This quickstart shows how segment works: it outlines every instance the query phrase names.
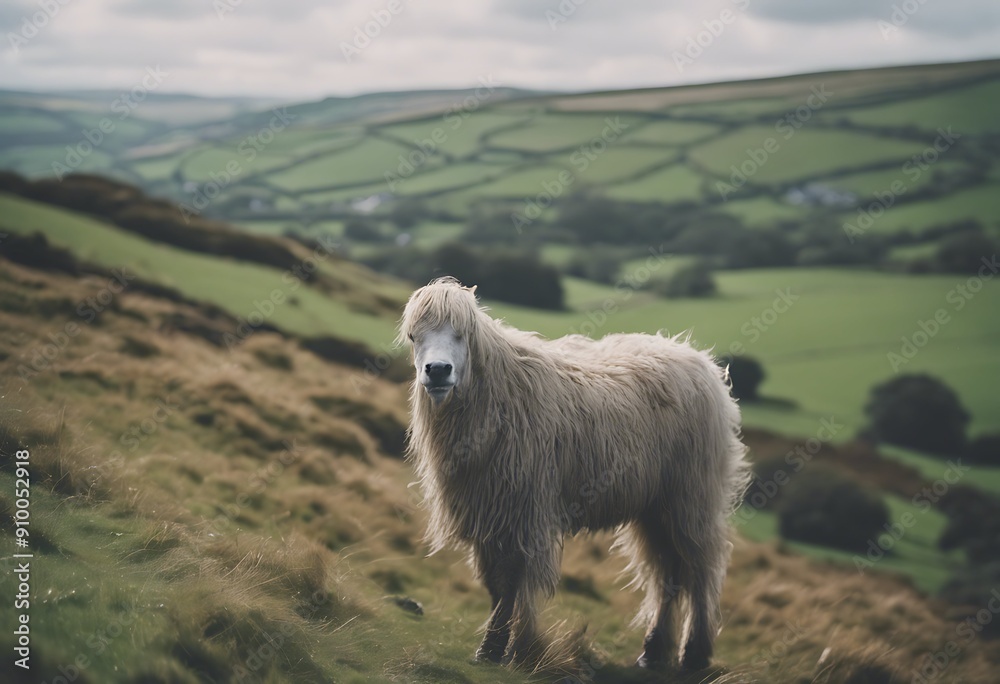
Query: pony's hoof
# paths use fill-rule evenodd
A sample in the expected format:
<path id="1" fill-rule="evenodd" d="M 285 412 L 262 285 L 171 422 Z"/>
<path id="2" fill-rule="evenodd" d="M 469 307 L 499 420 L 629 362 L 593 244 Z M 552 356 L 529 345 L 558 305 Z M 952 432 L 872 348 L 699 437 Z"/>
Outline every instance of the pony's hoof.
<path id="1" fill-rule="evenodd" d="M 683 658 L 681 665 L 681 669 L 688 672 L 695 672 L 707 669 L 710 665 L 710 658 L 703 656 L 700 657 L 697 656 L 688 658 L 688 657 Z"/>
<path id="2" fill-rule="evenodd" d="M 646 669 L 661 669 L 667 665 L 662 661 L 649 657 L 646 652 L 643 652 L 636 661 L 635 666 Z"/>
<path id="3" fill-rule="evenodd" d="M 503 659 L 503 651 L 501 651 L 483 646 L 478 649 L 475 655 L 475 661 L 481 663 L 485 663 L 500 664 Z"/>

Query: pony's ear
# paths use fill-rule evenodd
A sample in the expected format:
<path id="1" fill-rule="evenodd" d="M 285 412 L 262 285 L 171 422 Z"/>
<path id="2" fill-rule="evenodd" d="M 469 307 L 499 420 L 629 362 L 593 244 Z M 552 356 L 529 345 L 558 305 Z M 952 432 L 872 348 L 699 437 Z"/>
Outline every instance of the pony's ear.
<path id="1" fill-rule="evenodd" d="M 473 285 L 472 287 L 466 288 L 471 294 L 475 295 L 478 285 Z"/>

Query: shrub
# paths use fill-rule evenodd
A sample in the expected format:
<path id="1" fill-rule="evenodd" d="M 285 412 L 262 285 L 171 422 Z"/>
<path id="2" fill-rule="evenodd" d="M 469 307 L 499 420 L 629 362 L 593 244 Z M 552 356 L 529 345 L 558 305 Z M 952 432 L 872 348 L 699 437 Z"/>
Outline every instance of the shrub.
<path id="1" fill-rule="evenodd" d="M 980 230 L 966 230 L 943 238 L 935 254 L 934 259 L 935 270 L 942 272 L 972 275 L 978 273 L 983 266 L 983 258 L 988 259 L 997 253 L 998 247 L 997 242 Z"/>
<path id="2" fill-rule="evenodd" d="M 377 225 L 368 219 L 357 217 L 349 219 L 345 224 L 344 229 L 344 237 L 361 242 L 375 242 L 380 241 L 383 237 Z"/>
<path id="3" fill-rule="evenodd" d="M 751 481 L 743 497 L 743 504 L 757 510 L 771 510 L 775 508 L 785 487 L 790 483 L 790 467 L 783 457 L 778 457 L 753 463 Z"/>
<path id="4" fill-rule="evenodd" d="M 43 233 L 33 233 L 25 236 L 13 234 L 6 236 L 0 243 L 0 254 L 10 260 L 30 267 L 60 271 L 75 275 L 81 271 L 73 254 L 65 249 L 51 245 Z"/>
<path id="5" fill-rule="evenodd" d="M 880 496 L 864 488 L 837 470 L 819 465 L 812 465 L 796 475 L 785 487 L 778 507 L 780 535 L 787 539 L 837 548 L 862 553 L 868 546 L 869 542 L 878 536 L 888 522 L 888 509 Z"/>
<path id="6" fill-rule="evenodd" d="M 753 401 L 759 398 L 758 391 L 759 386 L 766 377 L 762 364 L 752 357 L 742 356 L 736 356 L 719 360 L 720 365 L 728 365 L 731 387 L 733 396 L 744 401 Z"/>
<path id="7" fill-rule="evenodd" d="M 1000 467 L 1000 433 L 983 434 L 976 438 L 969 443 L 964 454 L 968 461 L 979 464 Z"/>
<path id="8" fill-rule="evenodd" d="M 961 548 L 965 550 L 967 559 L 972 563 L 982 563 L 992 561 L 1000 561 L 1000 500 L 972 486 L 959 484 L 948 490 L 939 500 L 938 506 L 948 517 L 948 522 L 938 540 L 938 547 L 946 551 Z"/>
<path id="9" fill-rule="evenodd" d="M 653 281 L 650 289 L 668 298 L 685 298 L 706 297 L 714 295 L 718 290 L 710 267 L 705 261 L 698 261 L 680 268 L 670 276 L 664 279 Z"/>
<path id="10" fill-rule="evenodd" d="M 566 266 L 564 271 L 568 275 L 604 284 L 610 284 L 614 283 L 621 269 L 621 262 L 619 258 L 605 247 L 591 249 L 581 249 L 577 251 Z"/>
<path id="11" fill-rule="evenodd" d="M 478 280 L 483 289 L 483 295 L 511 303 L 551 310 L 560 310 L 564 308 L 564 292 L 559 273 L 554 267 L 541 263 L 536 256 L 511 253 L 502 253 L 484 261 L 481 273 Z M 470 279 L 470 283 L 476 283 L 477 279 Z"/>
<path id="12" fill-rule="evenodd" d="M 417 284 L 424 284 L 435 277 L 451 275 L 467 285 L 477 285 L 479 294 L 486 298 L 538 308 L 557 310 L 564 308 L 564 294 L 559 272 L 554 267 L 542 263 L 534 253 L 521 251 L 495 250 L 480 252 L 457 243 L 448 243 L 429 253 L 411 248 L 388 248 L 364 260 L 366 264 L 377 270 L 408 279 Z"/>
<path id="13" fill-rule="evenodd" d="M 953 390 L 936 378 L 923 374 L 904 374 L 876 386 L 871 392 L 865 413 L 870 421 L 869 432 L 876 440 L 941 455 L 955 454 L 963 451 L 965 444 L 965 432 L 970 416 Z"/>
<path id="14" fill-rule="evenodd" d="M 939 592 L 940 597 L 953 604 L 972 607 L 979 610 L 994 603 L 999 592 L 997 588 L 1000 583 L 1000 560 L 990 563 L 967 566 L 956 571 Z M 989 622 L 978 622 L 978 614 L 973 612 L 964 619 L 973 619 L 976 627 L 981 625 L 984 635 L 995 637 L 1000 635 L 1000 621 L 994 615 Z"/>

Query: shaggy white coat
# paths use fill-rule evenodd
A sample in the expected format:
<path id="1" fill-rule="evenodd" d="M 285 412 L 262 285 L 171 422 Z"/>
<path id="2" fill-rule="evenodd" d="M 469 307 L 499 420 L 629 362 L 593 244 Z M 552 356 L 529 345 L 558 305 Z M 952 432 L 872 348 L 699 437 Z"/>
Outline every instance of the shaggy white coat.
<path id="1" fill-rule="evenodd" d="M 524 566 L 511 621 L 514 631 L 511 652 L 533 640 L 536 598 L 551 595 L 558 584 L 563 536 L 583 530 L 618 529 L 616 547 L 626 555 L 635 581 L 647 593 L 636 621 L 648 623 L 647 654 L 672 661 L 682 635 L 688 634 L 689 666 L 704 666 L 719 625 L 719 599 L 730 553 L 728 517 L 740 499 L 748 481 L 738 406 L 731 396 L 725 372 L 707 352 L 694 349 L 685 338 L 640 334 L 614 334 L 595 341 L 577 334 L 550 341 L 492 319 L 476 302 L 474 290 L 462 287 L 453 279 L 440 279 L 412 293 L 400 324 L 400 341 L 450 323 L 468 346 L 468 368 L 458 369 L 459 381 L 448 400 L 437 406 L 417 381 L 412 387 L 409 450 L 430 509 L 429 539 L 433 552 L 449 544 L 470 549 L 478 575 L 489 579 L 490 565 L 511 557 Z"/>

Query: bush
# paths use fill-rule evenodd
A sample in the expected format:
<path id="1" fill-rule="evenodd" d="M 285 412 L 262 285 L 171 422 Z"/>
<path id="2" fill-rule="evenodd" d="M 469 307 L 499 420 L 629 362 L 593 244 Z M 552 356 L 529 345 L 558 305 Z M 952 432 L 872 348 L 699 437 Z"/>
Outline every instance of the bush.
<path id="1" fill-rule="evenodd" d="M 965 446 L 965 432 L 970 416 L 953 390 L 936 378 L 923 374 L 904 374 L 874 387 L 864 411 L 870 422 L 869 434 L 874 438 L 888 443 L 941 455 L 957 454 L 963 451 Z"/>
<path id="2" fill-rule="evenodd" d="M 724 248 L 727 266 L 734 269 L 775 267 L 788 266 L 794 264 L 798 249 L 785 233 L 777 230 L 750 230 L 744 228 L 736 239 L 726 244 Z"/>
<path id="3" fill-rule="evenodd" d="M 948 522 L 937 541 L 940 549 L 948 551 L 959 548 L 965 549 L 967 560 L 972 563 L 981 563 L 1000 560 L 1000 500 L 972 486 L 959 484 L 948 490 L 940 499 L 937 507 L 948 516 Z"/>
<path id="4" fill-rule="evenodd" d="M 885 236 L 869 233 L 862 238 L 851 241 L 845 239 L 843 229 L 839 222 L 833 222 L 827 219 L 821 219 L 801 227 L 801 246 L 796 257 L 796 263 L 802 266 L 881 265 L 889 251 L 891 240 L 903 241 L 907 236 Z M 789 226 L 789 230 L 795 230 L 794 226 Z"/>
<path id="5" fill-rule="evenodd" d="M 79 264 L 73 254 L 64 248 L 54 246 L 49 243 L 45 235 L 41 233 L 33 233 L 25 236 L 15 234 L 7 235 L 0 242 L 0 254 L 11 261 L 35 268 L 60 271 L 74 275 L 80 272 Z"/>
<path id="6" fill-rule="evenodd" d="M 743 501 L 744 505 L 757 510 L 773 510 L 777 505 L 784 488 L 790 481 L 790 466 L 781 456 L 753 463 L 750 483 L 744 494 Z"/>
<path id="7" fill-rule="evenodd" d="M 615 282 L 621 269 L 621 260 L 606 247 L 591 249 L 581 249 L 576 252 L 565 267 L 565 274 L 604 284 L 611 284 Z"/>
<path id="8" fill-rule="evenodd" d="M 481 296 L 511 303 L 545 309 L 560 310 L 564 307 L 564 293 L 559 273 L 554 267 L 541 263 L 537 256 L 530 252 L 491 250 L 482 253 L 457 243 L 448 243 L 429 253 L 413 248 L 387 248 L 363 261 L 376 270 L 407 279 L 418 284 L 424 284 L 436 277 L 451 275 L 467 285 L 477 285 Z"/>
<path id="9" fill-rule="evenodd" d="M 564 294 L 559 273 L 554 267 L 541 263 L 536 254 L 507 251 L 492 251 L 480 254 L 458 244 L 448 244 L 441 247 L 431 255 L 432 277 L 451 275 L 468 285 L 477 285 L 479 294 L 487 298 L 538 308 L 559 310 L 564 307 Z"/>
<path id="10" fill-rule="evenodd" d="M 429 213 L 425 205 L 420 200 L 412 199 L 401 199 L 394 203 L 388 214 L 388 219 L 400 229 L 405 230 L 411 228 L 421 220 L 428 217 Z"/>
<path id="11" fill-rule="evenodd" d="M 478 279 L 470 278 L 467 282 L 481 284 L 483 296 L 495 298 L 506 302 L 550 310 L 560 310 L 564 308 L 564 292 L 559 272 L 554 267 L 541 263 L 536 256 L 511 253 L 502 253 L 491 258 L 484 259 Z"/>
<path id="12" fill-rule="evenodd" d="M 742 356 L 720 359 L 720 365 L 728 365 L 732 394 L 738 399 L 745 401 L 753 401 L 759 398 L 758 391 L 759 386 L 766 377 L 762 364 L 752 357 Z"/>
<path id="13" fill-rule="evenodd" d="M 1000 467 L 1000 433 L 991 433 L 982 435 L 969 442 L 964 455 L 968 461 L 978 464 Z"/>
<path id="14" fill-rule="evenodd" d="M 968 230 L 943 238 L 935 254 L 934 259 L 935 270 L 942 272 L 970 275 L 977 274 L 983 266 L 983 258 L 988 259 L 997 253 L 998 246 L 995 240 L 983 233 L 981 230 Z"/>
<path id="15" fill-rule="evenodd" d="M 787 539 L 837 548 L 854 552 L 864 552 L 870 542 L 882 532 L 889 519 L 888 509 L 879 495 L 864 488 L 837 470 L 819 465 L 814 465 L 805 469 L 789 481 L 778 504 L 779 528 L 781 536 Z"/>
<path id="16" fill-rule="evenodd" d="M 1000 560 L 991 563 L 971 565 L 956 571 L 938 593 L 941 598 L 953 604 L 972 607 L 980 611 L 984 606 L 995 605 L 996 598 L 1000 593 L 997 588 L 1000 584 Z M 974 619 L 983 627 L 982 635 L 992 637 L 1000 637 L 1000 620 L 993 616 L 989 622 L 978 622 L 978 614 L 972 611 L 965 619 Z"/>
<path id="17" fill-rule="evenodd" d="M 377 225 L 367 219 L 356 217 L 350 219 L 345 223 L 344 230 L 344 237 L 353 240 L 363 242 L 374 242 L 381 241 L 383 237 Z"/>
<path id="18" fill-rule="evenodd" d="M 707 297 L 714 295 L 718 290 L 710 267 L 705 261 L 699 261 L 680 268 L 670 276 L 664 279 L 652 281 L 650 288 L 656 293 L 669 298 L 684 298 Z"/>

